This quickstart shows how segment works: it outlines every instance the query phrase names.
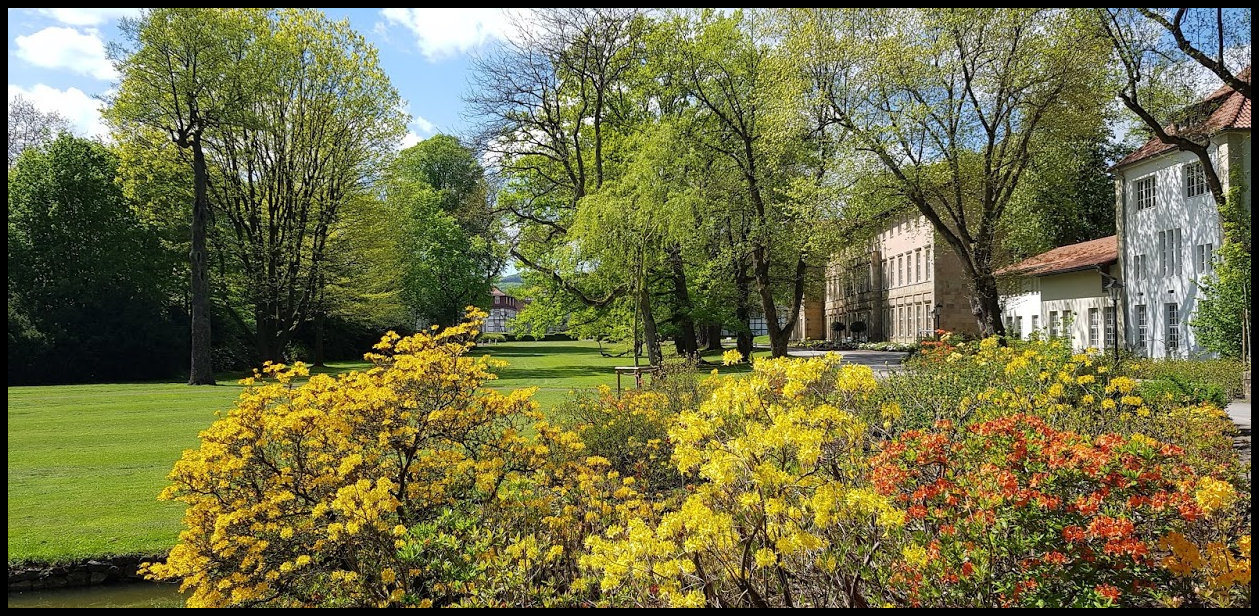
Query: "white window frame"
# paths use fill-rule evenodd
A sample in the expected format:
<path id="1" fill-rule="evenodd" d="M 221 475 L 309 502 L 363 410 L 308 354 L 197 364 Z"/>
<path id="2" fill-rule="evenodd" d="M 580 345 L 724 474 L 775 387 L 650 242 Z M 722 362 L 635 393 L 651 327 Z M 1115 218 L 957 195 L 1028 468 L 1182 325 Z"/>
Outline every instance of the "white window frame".
<path id="1" fill-rule="evenodd" d="M 1179 351 L 1181 339 L 1179 304 L 1174 302 L 1165 303 L 1165 341 L 1164 345 L 1167 352 Z"/>
<path id="2" fill-rule="evenodd" d="M 1112 349 L 1117 347 L 1117 331 L 1116 312 L 1113 307 L 1104 307 L 1103 312 L 1104 336 L 1104 348 Z"/>
<path id="3" fill-rule="evenodd" d="M 1133 182 L 1133 198 L 1136 209 L 1140 211 L 1157 207 L 1157 175 L 1152 174 L 1138 179 Z"/>
<path id="4" fill-rule="evenodd" d="M 1185 194 L 1186 198 L 1191 198 L 1207 194 L 1209 191 L 1206 179 L 1205 171 L 1200 161 L 1194 161 L 1184 164 Z"/>
<path id="5" fill-rule="evenodd" d="M 1135 304 L 1137 346 L 1144 349 L 1148 343 L 1148 307 L 1144 304 Z"/>

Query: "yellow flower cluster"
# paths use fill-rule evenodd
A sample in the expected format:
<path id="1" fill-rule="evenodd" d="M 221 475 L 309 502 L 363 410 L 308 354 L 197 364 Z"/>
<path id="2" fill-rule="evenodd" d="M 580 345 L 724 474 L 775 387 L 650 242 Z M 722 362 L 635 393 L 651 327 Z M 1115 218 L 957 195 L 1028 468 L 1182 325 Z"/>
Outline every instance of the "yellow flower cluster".
<path id="1" fill-rule="evenodd" d="M 1230 506 L 1237 500 L 1238 496 L 1236 491 L 1230 483 L 1207 476 L 1203 476 L 1199 481 L 1194 494 L 1194 498 L 1203 511 L 1209 515 Z"/>
<path id="2" fill-rule="evenodd" d="M 1181 577 L 1202 576 L 1207 586 L 1199 591 L 1209 599 L 1215 599 L 1217 603 L 1225 604 L 1230 587 L 1236 586 L 1248 589 L 1251 581 L 1250 534 L 1238 538 L 1236 553 L 1221 541 L 1210 541 L 1204 550 L 1180 533 L 1172 532 L 1159 541 L 1159 548 L 1171 552 L 1162 560 L 1162 565 L 1174 574 Z"/>
<path id="3" fill-rule="evenodd" d="M 709 383 L 713 393 L 695 408 L 681 412 L 669 433 L 678 470 L 701 479 L 680 506 L 661 514 L 655 524 L 637 519 L 590 538 L 582 565 L 597 572 L 605 596 L 624 596 L 639 604 L 651 604 L 656 596 L 661 604 L 678 607 L 702 604 L 704 587 L 720 580 L 752 585 L 797 575 L 818 575 L 835 568 L 839 559 L 851 556 L 846 547 L 872 529 L 888 529 L 903 526 L 906 514 L 872 489 L 858 485 L 863 475 L 866 425 L 853 414 L 835 403 L 866 397 L 877 388 L 873 375 L 867 367 L 843 365 L 835 354 L 813 359 L 759 359 L 747 377 L 715 376 Z M 887 408 L 888 416 L 895 416 L 899 407 Z"/>
<path id="4" fill-rule="evenodd" d="M 269 364 L 249 379 L 235 406 L 201 434 L 201 447 L 187 451 L 176 464 L 162 498 L 186 503 L 185 528 L 166 562 L 146 567 L 151 578 L 182 579 L 189 606 L 265 605 L 394 605 L 418 594 L 419 570 L 398 555 L 411 540 L 407 530 L 430 519 L 444 507 L 463 502 L 491 503 L 509 487 L 564 473 L 544 470 L 557 456 L 573 454 L 583 446 L 576 435 L 539 424 L 531 438 L 521 436 L 526 426 L 541 419 L 529 389 L 506 394 L 480 388 L 494 377 L 495 360 L 467 355 L 485 314 L 470 308 L 466 323 L 405 338 L 389 333 L 366 355 L 374 367 L 334 377 L 308 374 L 304 366 Z M 334 561 L 322 564 L 324 554 L 336 555 Z"/>

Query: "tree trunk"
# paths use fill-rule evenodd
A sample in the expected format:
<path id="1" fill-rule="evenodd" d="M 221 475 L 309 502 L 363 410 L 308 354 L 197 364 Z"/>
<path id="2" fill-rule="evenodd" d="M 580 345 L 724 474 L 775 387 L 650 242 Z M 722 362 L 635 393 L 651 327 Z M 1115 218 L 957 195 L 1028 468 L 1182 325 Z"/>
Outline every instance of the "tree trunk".
<path id="1" fill-rule="evenodd" d="M 776 358 L 787 356 L 788 340 L 798 318 L 803 298 L 806 265 L 803 259 L 798 259 L 792 287 L 792 302 L 789 308 L 789 316 L 780 327 L 778 320 L 778 310 L 773 298 L 768 259 L 760 248 L 753 251 L 754 273 L 770 340 L 771 356 Z"/>
<path id="2" fill-rule="evenodd" d="M 639 295 L 639 307 L 643 325 L 643 342 L 646 348 L 649 364 L 653 366 L 660 366 L 662 357 L 658 332 L 651 306 L 649 290 L 645 284 L 640 286 Z"/>
<path id="3" fill-rule="evenodd" d="M 696 337 L 695 325 L 692 315 L 692 306 L 687 285 L 684 266 L 680 253 L 680 249 L 673 247 L 668 252 L 672 273 L 674 308 L 678 315 L 675 323 L 679 331 L 675 340 L 679 355 L 690 358 L 695 358 L 698 354 L 698 343 Z"/>
<path id="4" fill-rule="evenodd" d="M 736 275 L 736 300 L 735 313 L 739 326 L 736 336 L 736 348 L 745 360 L 751 360 L 754 344 L 753 338 L 750 328 L 750 279 L 746 272 L 746 266 L 741 260 L 738 264 L 738 271 Z"/>
<path id="5" fill-rule="evenodd" d="M 194 176 L 194 204 L 191 229 L 190 268 L 191 275 L 190 290 L 191 351 L 189 385 L 215 385 L 215 379 L 213 371 L 210 302 L 209 268 L 207 246 L 207 235 L 210 212 L 206 164 L 199 134 L 194 134 L 191 141 Z"/>
<path id="6" fill-rule="evenodd" d="M 1002 318 L 998 292 L 995 279 L 992 275 L 977 274 L 972 276 L 973 292 L 970 299 L 972 313 L 976 319 L 980 336 L 985 337 L 996 335 L 1004 339 L 1006 332 Z"/>
<path id="7" fill-rule="evenodd" d="M 262 303 L 255 308 L 256 350 L 260 364 L 269 361 L 276 362 L 283 362 L 284 358 L 280 356 L 282 351 L 278 347 L 277 323 L 272 306 Z"/>
<path id="8" fill-rule="evenodd" d="M 722 342 L 722 327 L 719 325 L 706 325 L 702 327 L 706 338 L 704 345 L 704 350 L 711 351 L 720 351 L 723 349 Z"/>
<path id="9" fill-rule="evenodd" d="M 325 366 L 325 345 L 324 340 L 326 316 L 322 310 L 318 310 L 315 316 L 314 321 L 313 362 L 313 366 Z"/>

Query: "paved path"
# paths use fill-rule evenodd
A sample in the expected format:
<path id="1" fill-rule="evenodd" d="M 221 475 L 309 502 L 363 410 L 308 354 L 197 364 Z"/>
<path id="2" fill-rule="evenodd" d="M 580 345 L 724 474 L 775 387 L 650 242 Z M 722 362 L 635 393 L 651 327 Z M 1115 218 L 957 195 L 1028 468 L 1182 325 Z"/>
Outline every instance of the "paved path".
<path id="1" fill-rule="evenodd" d="M 898 352 L 863 350 L 848 350 L 844 351 L 834 351 L 842 356 L 845 363 L 850 363 L 870 366 L 877 375 L 883 375 L 898 369 L 908 353 Z M 796 349 L 790 349 L 787 354 L 792 357 L 815 357 L 824 355 L 829 351 Z"/>
<path id="2" fill-rule="evenodd" d="M 1251 405 L 1249 400 L 1239 400 L 1233 401 L 1227 405 L 1226 410 L 1230 417 L 1237 425 L 1239 429 L 1238 435 L 1234 437 L 1235 447 L 1244 463 L 1251 461 Z"/>

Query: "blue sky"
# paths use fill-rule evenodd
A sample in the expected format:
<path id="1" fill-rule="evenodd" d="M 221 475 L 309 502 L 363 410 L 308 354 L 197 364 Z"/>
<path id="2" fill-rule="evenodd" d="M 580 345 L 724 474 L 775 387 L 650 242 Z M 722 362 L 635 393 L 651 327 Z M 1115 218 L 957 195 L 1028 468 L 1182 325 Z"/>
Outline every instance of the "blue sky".
<path id="1" fill-rule="evenodd" d="M 405 145 L 439 132 L 459 134 L 468 126 L 461 113 L 472 53 L 503 38 L 514 19 L 500 9 L 326 8 L 322 10 L 334 19 L 348 18 L 353 26 L 380 50 L 380 63 L 408 105 L 412 117 Z M 8 96 L 24 95 L 45 110 L 54 110 L 69 118 L 78 133 L 89 136 L 103 133 L 97 97 L 108 92 L 117 77 L 105 56 L 106 44 L 118 39 L 118 19 L 138 13 L 139 9 L 98 8 L 94 9 L 8 9 Z"/>

